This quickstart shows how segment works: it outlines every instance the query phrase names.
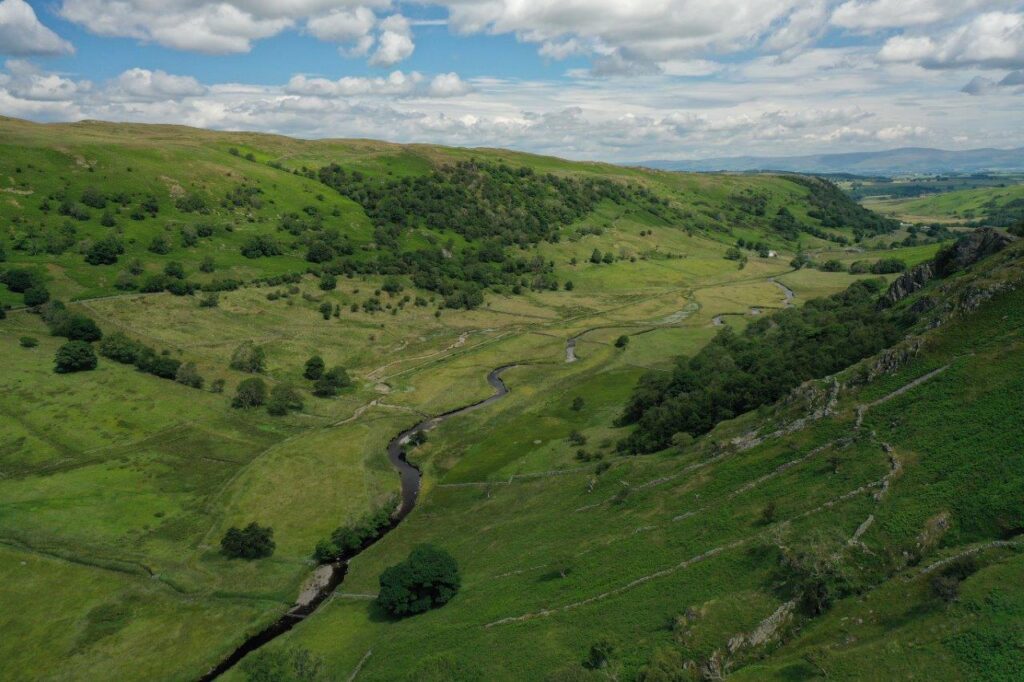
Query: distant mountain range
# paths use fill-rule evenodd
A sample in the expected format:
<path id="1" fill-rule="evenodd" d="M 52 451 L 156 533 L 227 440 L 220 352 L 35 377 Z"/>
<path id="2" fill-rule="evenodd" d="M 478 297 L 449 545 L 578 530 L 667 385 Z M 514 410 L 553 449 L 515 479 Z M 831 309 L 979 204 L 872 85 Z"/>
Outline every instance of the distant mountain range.
<path id="1" fill-rule="evenodd" d="M 909 147 L 884 151 L 771 157 L 742 156 L 693 160 L 657 160 L 641 162 L 635 165 L 664 170 L 693 171 L 746 171 L 769 170 L 815 173 L 845 173 L 863 175 L 894 175 L 920 173 L 935 173 L 999 171 L 1024 171 L 1024 148 L 1010 149 L 980 149 L 957 151 Z"/>

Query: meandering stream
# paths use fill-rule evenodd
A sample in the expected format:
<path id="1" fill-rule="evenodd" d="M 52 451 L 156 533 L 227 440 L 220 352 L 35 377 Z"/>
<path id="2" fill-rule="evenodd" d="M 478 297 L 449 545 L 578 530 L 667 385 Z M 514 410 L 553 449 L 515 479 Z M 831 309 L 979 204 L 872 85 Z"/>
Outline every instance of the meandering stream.
<path id="1" fill-rule="evenodd" d="M 247 639 L 226 658 L 200 678 L 200 682 L 212 681 L 231 669 L 247 655 L 287 632 L 318 608 L 337 588 L 343 581 L 347 571 L 349 561 L 393 529 L 414 509 L 419 494 L 421 479 L 421 471 L 406 460 L 405 447 L 412 435 L 430 430 L 450 418 L 486 406 L 506 396 L 511 391 L 501 378 L 501 373 L 517 364 L 509 364 L 497 368 L 488 373 L 487 381 L 495 391 L 490 397 L 427 419 L 401 432 L 390 441 L 387 447 L 388 459 L 399 473 L 401 484 L 401 502 L 388 527 L 383 529 L 379 537 L 369 542 L 357 552 L 346 559 L 319 567 L 312 577 L 312 581 L 303 592 L 295 606 L 273 623 Z"/>

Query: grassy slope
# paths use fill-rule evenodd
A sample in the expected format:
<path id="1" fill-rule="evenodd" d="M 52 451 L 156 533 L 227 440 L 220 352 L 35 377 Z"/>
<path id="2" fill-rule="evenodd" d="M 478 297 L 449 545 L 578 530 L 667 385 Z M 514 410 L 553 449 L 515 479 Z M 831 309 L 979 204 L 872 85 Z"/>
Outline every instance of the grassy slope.
<path id="1" fill-rule="evenodd" d="M 870 198 L 862 202 L 867 207 L 880 213 L 892 215 L 908 222 L 946 222 L 960 223 L 979 219 L 984 216 L 985 206 L 991 202 L 1001 205 L 1015 199 L 1024 198 L 1024 184 L 1017 184 L 1006 187 L 961 190 L 918 198 L 904 199 L 890 199 Z"/>
<path id="2" fill-rule="evenodd" d="M 16 605 L 12 628 L 25 634 L 0 644 L 0 671 L 12 679 L 117 678 L 131 672 L 159 679 L 193 679 L 252 628 L 284 611 L 310 568 L 306 560 L 316 539 L 394 492 L 396 481 L 382 454 L 390 435 L 420 418 L 488 395 L 485 372 L 512 359 L 530 363 L 507 374 L 516 391 L 508 400 L 444 426 L 423 450 L 427 472 L 424 508 L 353 572 L 353 591 L 372 591 L 377 567 L 395 560 L 435 514 L 464 515 L 464 500 L 497 505 L 520 538 L 498 562 L 521 567 L 516 552 L 541 555 L 564 540 L 558 533 L 533 547 L 524 528 L 582 495 L 586 476 L 539 481 L 536 502 L 517 520 L 518 485 L 484 498 L 479 488 L 438 488 L 442 482 L 506 481 L 510 475 L 579 467 L 563 439 L 571 428 L 582 428 L 596 445 L 615 435 L 607 425 L 643 369 L 665 367 L 676 353 L 696 349 L 713 334 L 712 316 L 732 311 L 741 325 L 749 308 L 782 306 L 784 296 L 767 278 L 786 273 L 785 259 L 752 259 L 742 272 L 721 256 L 737 236 L 764 238 L 754 223 L 730 211 L 728 197 L 749 186 L 772 195 L 772 206 L 790 204 L 799 216 L 802 189 L 780 178 L 659 174 L 491 150 L 457 150 L 356 141 L 305 142 L 270 136 L 210 133 L 181 128 L 95 124 L 44 127 L 0 118 L 5 148 L 0 164 L 4 187 L 18 189 L 0 196 L 0 216 L 61 224 L 63 218 L 34 211 L 45 195 L 67 184 L 74 194 L 90 184 L 159 196 L 160 217 L 140 223 L 119 217 L 130 252 L 154 271 L 176 258 L 193 274 L 203 256 L 214 253 L 219 276 L 252 277 L 305 268 L 294 255 L 249 262 L 236 252 L 246 234 L 275 230 L 276 215 L 320 200 L 339 208 L 338 226 L 358 240 L 369 239 L 369 225 L 359 208 L 317 184 L 259 163 L 272 160 L 291 168 L 337 161 L 373 174 L 416 174 L 453 157 L 484 156 L 557 172 L 602 173 L 644 181 L 691 213 L 692 223 L 670 226 L 641 213 L 607 205 L 584 223 L 603 225 L 606 232 L 537 247 L 575 290 L 490 298 L 476 312 L 407 307 L 397 315 L 348 312 L 381 283 L 377 278 L 342 280 L 337 291 L 325 294 L 307 277 L 296 294 L 270 302 L 259 287 L 223 294 L 219 308 L 198 309 L 194 300 L 164 294 L 105 297 L 120 266 L 89 267 L 78 254 L 28 256 L 8 250 L 11 263 L 45 266 L 56 296 L 72 298 L 108 332 L 119 329 L 197 365 L 205 378 L 227 380 L 226 396 L 199 392 L 104 361 L 92 375 L 56 376 L 50 370 L 57 343 L 29 313 L 15 312 L 0 324 L 2 351 L 0 525 L 3 602 Z M 302 361 L 314 352 L 350 369 L 357 386 L 336 400 L 307 399 L 304 413 L 283 419 L 230 410 L 227 397 L 243 376 L 226 368 L 232 348 L 247 338 L 264 343 L 269 355 L 268 380 L 299 382 Z M 249 218 L 220 211 L 202 218 L 172 208 L 173 187 L 204 192 L 214 201 L 243 178 L 262 186 L 269 201 Z M 254 519 L 274 526 L 279 549 L 271 560 L 251 564 L 222 560 L 215 549 L 225 527 Z M 167 230 L 176 246 L 177 228 L 201 219 L 238 227 L 158 258 L 144 249 L 152 235 Z M 801 300 L 846 287 L 848 275 L 807 272 L 791 285 Z M 378 622 L 332 654 L 332 666 L 344 670 L 363 642 L 392 627 Z M 585 263 L 593 248 L 638 256 L 608 266 Z M 564 339 L 582 333 L 578 364 L 564 364 Z M 322 300 L 343 306 L 342 318 L 324 322 L 315 310 Z M 611 522 L 603 538 L 632 533 L 636 519 Z M 588 407 L 581 414 L 567 411 L 567 391 L 585 395 Z M 493 613 L 529 606 L 489 594 Z M 681 227 L 735 227 L 734 232 L 690 236 Z M 95 210 L 92 221 L 76 224 L 84 237 L 104 234 Z M 609 491 L 635 464 L 622 462 L 600 489 Z M 556 582 L 536 592 L 540 601 L 571 590 Z M 610 345 L 622 333 L 635 335 L 625 352 Z M 41 339 L 36 349 L 18 347 L 23 334 Z M 482 554 L 478 577 L 492 571 L 492 557 Z M 318 630 L 326 643 L 340 636 L 334 627 Z M 231 146 L 256 157 L 255 163 L 227 153 Z M 653 565 L 673 553 L 662 551 L 643 560 Z M 20 297 L 1 290 L 2 301 L 20 304 Z M 535 574 L 513 588 L 534 589 Z M 554 646 L 558 657 L 579 646 Z M 700 545 L 696 535 L 675 541 Z"/>
<path id="3" fill-rule="evenodd" d="M 514 393 L 503 403 L 441 427 L 423 455 L 442 479 L 419 511 L 382 542 L 355 560 L 341 595 L 274 647 L 304 646 L 326 657 L 332 676 L 344 678 L 371 649 L 359 675 L 363 680 L 415 679 L 423 653 L 448 654 L 461 663 L 468 679 L 542 679 L 553 670 L 578 666 L 592 642 L 609 637 L 618 647 L 615 663 L 629 680 L 656 647 L 675 649 L 699 663 L 735 635 L 751 631 L 788 597 L 779 588 L 774 538 L 797 544 L 823 535 L 844 542 L 870 517 L 861 559 L 880 570 L 884 558 L 914 549 L 930 519 L 948 518 L 949 528 L 918 566 L 909 566 L 860 597 L 846 599 L 763 662 L 755 661 L 773 649 L 741 653 L 734 662 L 746 679 L 805 679 L 825 673 L 832 678 L 864 678 L 867 659 L 876 677 L 926 676 L 933 679 L 1014 679 L 1019 675 L 1020 597 L 1009 585 L 1021 576 L 1022 562 L 1006 549 L 982 554 L 983 569 L 965 583 L 962 601 L 947 607 L 930 595 L 921 567 L 1015 531 L 1024 475 L 1019 458 L 1005 457 L 1024 436 L 1024 367 L 1021 363 L 1024 293 L 1019 289 L 989 302 L 976 314 L 929 333 L 923 351 L 896 373 L 842 392 L 834 417 L 715 461 L 709 446 L 744 433 L 760 420 L 754 414 L 724 425 L 689 451 L 615 461 L 611 470 L 598 477 L 590 464 L 580 472 L 565 438 L 572 427 L 586 434 L 595 450 L 609 433 L 606 426 L 638 373 L 628 357 L 604 346 L 571 370 L 571 381 L 542 367 L 522 367 L 506 374 Z M 374 593 L 380 569 L 423 540 L 438 543 L 456 554 L 464 573 L 464 591 L 444 609 L 400 622 L 388 622 L 361 595 Z M 926 383 L 869 410 L 861 430 L 854 430 L 856 406 L 874 401 L 946 364 L 949 368 Z M 574 569 L 563 579 L 552 568 L 568 552 Z M 776 519 L 765 526 L 759 519 L 769 500 L 777 505 Z M 894 475 L 883 443 L 890 443 L 902 467 Z M 576 414 L 566 407 L 576 394 L 586 397 L 585 409 Z M 796 415 L 783 410 L 768 416 L 767 427 Z M 1020 248 L 1016 265 L 992 278 L 1020 277 Z M 560 470 L 562 475 L 510 478 L 514 474 Z M 672 625 L 689 608 L 697 614 L 687 626 Z M 615 494 L 624 488 L 634 491 L 619 502 Z M 836 439 L 852 435 L 851 444 L 836 444 Z M 876 499 L 886 479 L 890 487 Z"/>

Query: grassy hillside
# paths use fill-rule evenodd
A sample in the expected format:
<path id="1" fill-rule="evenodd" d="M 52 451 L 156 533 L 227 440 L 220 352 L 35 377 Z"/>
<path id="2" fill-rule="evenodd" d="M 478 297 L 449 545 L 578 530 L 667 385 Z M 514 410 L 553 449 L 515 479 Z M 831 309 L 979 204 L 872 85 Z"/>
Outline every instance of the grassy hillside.
<path id="1" fill-rule="evenodd" d="M 900 199 L 874 198 L 870 197 L 864 200 L 865 206 L 883 214 L 890 215 L 909 222 L 968 224 L 977 224 L 1001 227 L 1009 227 L 1024 220 L 1024 184 L 1011 184 L 1007 186 L 958 190 L 923 197 Z"/>
<path id="2" fill-rule="evenodd" d="M 0 566 L 4 632 L 0 668 L 4 679 L 196 679 L 251 633 L 286 611 L 313 569 L 312 548 L 335 528 L 390 500 L 399 484 L 384 454 L 389 438 L 423 419 L 489 396 L 486 372 L 505 364 L 509 397 L 441 425 L 410 455 L 425 471 L 419 507 L 394 531 L 354 561 L 340 593 L 270 651 L 301 647 L 323 657 L 329 679 L 346 678 L 366 655 L 359 679 L 426 678 L 420 659 L 442 679 L 540 679 L 564 667 L 573 676 L 593 642 L 610 638 L 624 676 L 635 676 L 658 648 L 690 642 L 686 655 L 703 661 L 732 634 L 753 627 L 780 603 L 767 554 L 749 551 L 789 520 L 795 532 L 855 528 L 874 507 L 866 494 L 810 514 L 837 495 L 885 476 L 891 463 L 871 438 L 829 447 L 773 476 L 774 469 L 848 433 L 847 415 L 739 452 L 723 445 L 762 419 L 785 420 L 796 407 L 768 408 L 725 423 L 683 450 L 627 458 L 614 453 L 626 431 L 613 425 L 642 374 L 672 369 L 679 354 L 697 354 L 723 325 L 739 332 L 768 313 L 841 291 L 872 274 L 791 268 L 798 247 L 820 260 L 874 261 L 896 255 L 911 265 L 931 257 L 938 245 L 872 252 L 866 230 L 876 219 L 840 202 L 828 188 L 786 177 L 658 173 L 513 153 L 354 141 L 302 141 L 263 135 L 100 123 L 44 126 L 0 118 L 4 277 L 23 269 L 73 316 L 89 316 L 108 338 L 118 332 L 153 349 L 155 358 L 190 365 L 205 379 L 202 390 L 101 356 L 94 371 L 57 375 L 53 357 L 63 342 L 10 286 L 0 287 L 0 301 L 10 306 L 0 324 Z M 335 164 L 373 188 L 442 188 L 451 164 L 470 161 L 491 168 L 531 169 L 553 215 L 531 239 L 424 221 L 417 205 L 385 222 L 359 191 L 340 193 L 320 180 L 319 170 Z M 464 590 L 444 609 L 398 623 L 382 618 L 365 595 L 375 595 L 378 574 L 424 540 L 453 552 L 464 571 Z M 271 388 L 292 386 L 304 405 L 282 416 L 230 406 L 235 389 L 251 375 L 229 366 L 237 348 L 251 341 L 266 354 L 260 378 Z M 442 248 L 450 252 L 441 263 L 503 263 L 470 309 L 416 274 L 413 258 Z M 226 529 L 255 521 L 274 528 L 275 554 L 259 561 L 229 560 L 218 549 Z M 314 354 L 347 371 L 353 383 L 334 397 L 316 396 L 302 366 Z M 512 180 L 467 198 L 490 216 L 539 208 L 532 195 L 506 204 Z M 594 197 L 563 213 L 562 182 L 601 187 L 606 180 L 624 195 Z M 89 264 L 94 245 L 112 237 L 124 248 L 114 264 Z M 336 235 L 329 260 L 309 261 L 310 236 Z M 669 624 L 689 606 L 707 614 L 685 637 Z M 250 259 L 241 252 L 255 238 L 274 239 L 282 253 Z M 502 278 L 518 262 L 534 263 L 546 282 Z M 835 474 L 821 474 L 833 451 L 843 460 Z M 769 500 L 777 500 L 774 522 L 760 523 Z M 738 240 L 765 245 L 732 256 Z M 572 337 L 578 360 L 566 363 L 566 341 Z M 171 262 L 180 263 L 183 277 L 163 274 Z M 551 566 L 572 563 L 565 578 Z M 167 253 L 150 250 L 161 236 Z M 801 641 L 786 640 L 799 658 Z M 479 270 L 462 268 L 472 283 Z"/>

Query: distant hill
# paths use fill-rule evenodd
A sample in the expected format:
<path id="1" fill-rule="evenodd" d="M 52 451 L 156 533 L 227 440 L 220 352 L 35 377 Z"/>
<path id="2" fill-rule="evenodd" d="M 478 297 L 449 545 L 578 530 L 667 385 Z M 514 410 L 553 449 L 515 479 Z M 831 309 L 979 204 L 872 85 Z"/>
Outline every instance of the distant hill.
<path id="1" fill-rule="evenodd" d="M 641 162 L 637 165 L 658 169 L 680 171 L 742 171 L 769 170 L 816 173 L 838 173 L 895 175 L 913 173 L 930 173 L 1000 171 L 1024 171 L 1024 148 L 1006 150 L 989 148 L 960 151 L 953 151 L 925 148 L 901 148 L 887 151 L 771 157 L 742 156 L 694 160 L 657 160 Z"/>

